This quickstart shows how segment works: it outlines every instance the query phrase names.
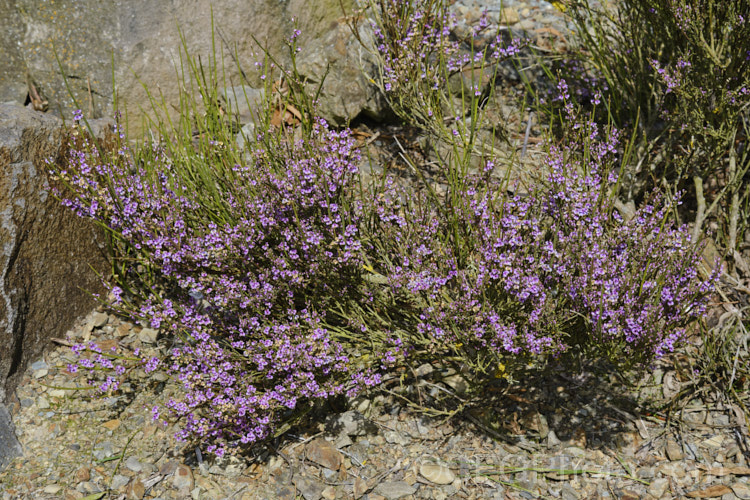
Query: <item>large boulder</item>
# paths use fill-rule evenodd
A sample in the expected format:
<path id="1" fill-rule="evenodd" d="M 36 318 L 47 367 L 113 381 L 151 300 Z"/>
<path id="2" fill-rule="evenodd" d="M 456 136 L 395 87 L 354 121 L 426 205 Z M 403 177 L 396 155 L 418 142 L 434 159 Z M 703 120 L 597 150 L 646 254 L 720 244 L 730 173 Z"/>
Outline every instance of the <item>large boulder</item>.
<path id="1" fill-rule="evenodd" d="M 90 116 L 113 116 L 113 76 L 121 106 L 127 108 L 131 126 L 137 125 L 141 107 L 150 108 L 146 85 L 156 100 L 164 99 L 168 110 L 179 109 L 181 53 L 184 43 L 188 52 L 206 64 L 213 52 L 224 61 L 228 86 L 248 84 L 259 87 L 260 82 L 254 74 L 254 64 L 265 59 L 256 42 L 284 61 L 287 50 L 285 44 L 296 24 L 301 30 L 301 59 L 312 48 L 314 61 L 308 67 L 316 71 L 305 75 L 313 80 L 321 80 L 329 55 L 335 61 L 326 86 L 326 96 L 338 95 L 337 85 L 350 83 L 352 79 L 348 72 L 343 79 L 336 76 L 343 68 L 342 62 L 354 63 L 358 52 L 352 49 L 353 37 L 347 33 L 341 5 L 349 12 L 353 11 L 354 0 L 316 0 L 312 9 L 310 0 L 143 0 L 136 3 L 95 0 L 8 0 L 0 4 L 0 102 L 11 100 L 43 106 L 53 113 L 64 115 L 79 107 Z M 334 109 L 326 108 L 333 99 L 325 98 L 321 112 L 328 120 L 341 125 L 358 115 L 364 105 L 372 115 L 374 89 L 355 79 L 356 83 L 345 88 L 341 95 L 347 102 L 343 112 L 341 99 L 336 100 Z M 335 43 L 327 35 L 332 31 L 337 32 Z M 61 76 L 61 69 L 68 77 L 66 85 Z M 341 56 L 342 49 L 350 53 L 348 58 Z M 238 65 L 242 68 L 247 78 L 241 76 Z M 78 104 L 73 103 L 70 90 Z"/>
<path id="2" fill-rule="evenodd" d="M 52 337 L 62 337 L 78 318 L 90 312 L 96 305 L 90 293 L 103 293 L 103 287 L 96 273 L 105 273 L 108 269 L 104 235 L 92 223 L 76 216 L 51 195 L 47 160 L 56 161 L 61 153 L 62 122 L 55 117 L 12 104 L 0 104 L 0 347 L 0 403 L 7 401 L 14 390 L 29 361 L 39 356 Z"/>

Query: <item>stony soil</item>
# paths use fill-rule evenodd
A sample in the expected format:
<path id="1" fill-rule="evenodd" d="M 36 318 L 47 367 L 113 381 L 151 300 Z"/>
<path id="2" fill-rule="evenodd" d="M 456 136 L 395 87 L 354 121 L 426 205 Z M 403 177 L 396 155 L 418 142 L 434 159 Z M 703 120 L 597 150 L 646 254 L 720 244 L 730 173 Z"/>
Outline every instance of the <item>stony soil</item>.
<path id="1" fill-rule="evenodd" d="M 470 499 L 563 498 L 567 500 L 599 498 L 720 498 L 725 500 L 750 498 L 750 454 L 745 416 L 731 405 L 706 406 L 696 400 L 671 415 L 653 410 L 659 400 L 673 395 L 684 383 L 667 362 L 646 376 L 638 389 L 624 387 L 613 377 L 553 374 L 472 394 L 462 376 L 438 364 L 417 366 L 402 385 L 396 376 L 382 390 L 329 408 L 306 426 L 247 456 L 216 462 L 202 455 L 200 448 L 173 440 L 174 426 L 152 421 L 150 407 L 162 403 L 179 388 L 162 373 L 150 378 L 134 371 L 120 396 L 92 397 L 94 391 L 69 389 L 85 386 L 81 373 L 70 373 L 66 366 L 74 356 L 62 342 L 88 340 L 123 354 L 140 347 L 147 356 L 164 350 L 169 344 L 155 332 L 96 311 L 28 369 L 19 390 L 14 419 L 25 456 L 14 461 L 0 476 L 1 498 L 238 499 L 282 498 L 329 499 L 465 498 Z M 428 415 L 413 406 L 421 401 L 448 410 L 451 403 L 465 403 L 466 409 L 455 416 Z"/>
<path id="2" fill-rule="evenodd" d="M 672 359 L 663 361 L 634 386 L 626 386 L 610 375 L 551 373 L 543 377 L 533 374 L 510 385 L 501 382 L 475 393 L 461 374 L 437 363 L 412 367 L 410 373 L 396 374 L 383 388 L 352 401 L 339 401 L 322 410 L 306 426 L 294 429 L 276 441 L 245 456 L 217 462 L 202 454 L 200 444 L 189 446 L 172 438 L 177 426 L 152 420 L 151 409 L 180 390 L 164 373 L 149 376 L 134 370 L 121 393 L 104 398 L 87 388 L 81 374 L 66 369 L 73 356 L 67 344 L 89 340 L 121 354 L 140 348 L 145 355 L 158 354 L 170 345 L 154 331 L 95 310 L 26 371 L 13 408 L 14 422 L 25 453 L 0 474 L 1 498 L 68 499 L 183 499 L 389 499 L 406 498 L 526 499 L 539 498 L 586 499 L 693 498 L 750 499 L 750 444 L 746 417 L 739 408 L 717 397 L 708 405 L 705 398 L 682 397 L 680 406 L 659 410 L 690 382 Z M 506 2 L 508 22 L 537 34 L 538 46 L 560 49 L 566 42 L 559 14 L 544 1 Z M 496 107 L 497 118 L 519 129 L 510 144 L 528 154 L 519 160 L 530 165 L 537 161 L 535 130 L 524 138 L 525 125 L 511 107 L 513 82 L 509 74 L 507 100 Z M 362 141 L 378 149 L 372 157 L 382 164 L 399 154 L 385 131 L 368 130 L 364 126 L 358 131 Z M 451 6 L 472 25 L 482 6 L 495 3 L 464 0 Z M 425 414 L 418 404 L 439 409 Z"/>

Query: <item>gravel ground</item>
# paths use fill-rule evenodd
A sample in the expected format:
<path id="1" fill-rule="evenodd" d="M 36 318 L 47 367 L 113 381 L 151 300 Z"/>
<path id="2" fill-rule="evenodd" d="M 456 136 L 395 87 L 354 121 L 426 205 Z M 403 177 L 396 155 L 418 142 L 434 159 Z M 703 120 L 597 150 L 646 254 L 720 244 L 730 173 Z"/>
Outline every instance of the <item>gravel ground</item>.
<path id="1" fill-rule="evenodd" d="M 345 403 L 253 455 L 216 462 L 171 437 L 176 427 L 152 421 L 150 407 L 163 402 L 178 389 L 163 373 L 149 379 L 142 373 L 133 372 L 121 395 L 109 398 L 91 397 L 91 391 L 63 389 L 85 385 L 79 374 L 66 370 L 73 353 L 61 343 L 30 367 L 19 390 L 13 418 L 25 453 L 0 474 L 1 498 L 240 499 L 280 498 L 329 499 L 465 498 L 472 499 L 561 498 L 565 499 L 616 498 L 750 498 L 750 454 L 743 415 L 730 406 L 708 408 L 694 401 L 667 424 L 663 414 L 648 412 L 649 403 L 670 395 L 684 383 L 667 363 L 648 374 L 637 391 L 623 387 L 616 381 L 590 375 L 571 377 L 560 373 L 509 388 L 488 389 L 479 397 L 470 394 L 462 376 L 437 364 L 417 366 L 403 388 L 395 379 L 382 390 Z M 146 355 L 155 354 L 168 346 L 155 332 L 96 311 L 67 335 L 70 341 L 89 340 L 122 354 L 139 347 Z M 464 401 L 468 410 L 452 418 L 429 416 L 408 404 L 450 393 L 453 401 Z"/>
<path id="2" fill-rule="evenodd" d="M 217 462 L 202 454 L 200 448 L 174 440 L 175 426 L 152 421 L 150 410 L 180 390 L 165 374 L 131 373 L 120 394 L 105 399 L 86 389 L 80 374 L 68 372 L 67 365 L 74 357 L 66 345 L 86 339 L 122 354 L 140 348 L 147 357 L 165 350 L 168 343 L 155 332 L 95 310 L 27 370 L 11 412 L 24 453 L 0 474 L 1 498 L 86 499 L 112 498 L 215 499 L 303 498 L 307 500 L 353 498 L 372 500 L 406 498 L 440 499 L 595 498 L 651 499 L 692 498 L 750 499 L 750 454 L 745 416 L 732 405 L 707 406 L 696 399 L 670 416 L 651 410 L 686 386 L 675 368 L 666 362 L 654 368 L 634 390 L 607 376 L 554 374 L 472 394 L 462 376 L 436 363 L 415 367 L 402 387 L 396 377 L 381 390 L 328 409 L 327 413 L 253 454 Z M 515 33 L 527 31 L 541 49 L 565 50 L 567 29 L 560 13 L 545 1 L 505 1 L 501 10 L 494 1 L 461 0 L 450 6 L 466 26 L 476 24 L 483 9 L 502 17 Z M 454 416 L 426 414 L 414 405 L 420 401 L 433 401 L 445 395 L 466 410 Z M 524 128 L 508 103 L 497 106 L 498 119 Z M 526 160 L 536 162 L 534 132 L 529 139 L 516 138 L 518 149 L 530 147 Z"/>

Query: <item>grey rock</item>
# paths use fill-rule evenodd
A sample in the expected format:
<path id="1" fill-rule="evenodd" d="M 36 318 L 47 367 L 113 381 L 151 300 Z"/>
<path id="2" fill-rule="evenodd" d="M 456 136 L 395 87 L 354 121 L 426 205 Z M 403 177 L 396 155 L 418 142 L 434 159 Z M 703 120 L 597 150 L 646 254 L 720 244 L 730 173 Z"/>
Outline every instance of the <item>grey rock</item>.
<path id="1" fill-rule="evenodd" d="M 13 391 L 29 363 L 38 359 L 51 338 L 69 329 L 78 318 L 87 314 L 95 307 L 95 301 L 88 292 L 101 293 L 104 289 L 95 271 L 105 275 L 108 267 L 103 250 L 105 241 L 104 234 L 90 222 L 76 216 L 50 194 L 51 182 L 47 160 L 59 161 L 61 152 L 61 121 L 51 116 L 22 107 L 0 104 L 0 276 L 5 276 L 0 282 L 0 352 L 0 402 L 6 401 L 6 396 Z"/>
<path id="2" fill-rule="evenodd" d="M 246 85 L 232 86 L 225 90 L 220 91 L 222 96 L 226 102 L 230 112 L 236 116 L 243 125 L 254 124 L 262 112 L 265 98 L 264 90 Z"/>
<path id="3" fill-rule="evenodd" d="M 34 371 L 46 369 L 50 368 L 49 367 L 46 362 L 42 359 L 43 360 L 38 360 L 32 363 L 30 367 Z"/>
<path id="4" fill-rule="evenodd" d="M 93 454 L 95 459 L 100 460 L 111 457 L 114 453 L 114 448 L 112 443 L 108 441 L 103 441 L 105 442 L 98 443 L 94 448 Z"/>
<path id="5" fill-rule="evenodd" d="M 374 492 L 384 497 L 389 500 L 394 500 L 411 496 L 417 491 L 417 488 L 403 481 L 394 481 L 390 482 L 384 482 L 380 483 L 375 487 Z"/>
<path id="6" fill-rule="evenodd" d="M 108 323 L 109 317 L 106 313 L 97 311 L 93 313 L 91 317 L 92 325 L 97 328 L 102 327 Z"/>
<path id="7" fill-rule="evenodd" d="M 129 477 L 123 475 L 117 474 L 112 479 L 111 486 L 112 490 L 118 490 L 123 487 L 127 485 L 130 480 Z"/>
<path id="8" fill-rule="evenodd" d="M 562 485 L 561 492 L 561 498 L 564 500 L 577 500 L 580 498 L 580 494 L 570 485 L 571 484 L 567 482 Z"/>
<path id="9" fill-rule="evenodd" d="M 360 413 L 352 410 L 339 414 L 329 416 L 326 420 L 326 430 L 332 434 L 337 434 L 343 432 L 350 436 L 363 436 L 377 431 L 377 428 Z"/>
<path id="10" fill-rule="evenodd" d="M 2 471 L 12 459 L 23 455 L 23 451 L 16 437 L 15 429 L 12 422 L 10 414 L 6 407 L 0 402 L 0 471 Z"/>
<path id="11" fill-rule="evenodd" d="M 747 483 L 737 482 L 730 486 L 734 494 L 738 498 L 742 500 L 750 500 L 750 487 Z"/>
<path id="12" fill-rule="evenodd" d="M 385 431 L 383 435 L 387 443 L 396 444 L 402 446 L 408 445 L 412 441 L 409 437 L 397 431 Z"/>
<path id="13" fill-rule="evenodd" d="M 318 500 L 322 497 L 322 493 L 325 488 L 324 484 L 318 481 L 302 475 L 295 475 L 293 478 L 293 483 L 305 500 Z"/>
<path id="14" fill-rule="evenodd" d="M 142 464 L 141 463 L 135 456 L 131 456 L 124 463 L 125 467 L 134 472 L 140 472 L 143 468 Z"/>
<path id="15" fill-rule="evenodd" d="M 420 466 L 419 471 L 420 475 L 429 481 L 435 484 L 439 484 L 443 485 L 450 484 L 455 480 L 455 475 L 450 468 L 442 464 L 430 463 L 425 463 Z"/>
<path id="16" fill-rule="evenodd" d="M 661 498 L 666 492 L 669 487 L 669 483 L 668 479 L 664 478 L 653 479 L 650 484 L 648 488 L 647 492 L 655 498 Z"/>
<path id="17" fill-rule="evenodd" d="M 187 465 L 181 464 L 176 467 L 172 480 L 172 484 L 175 489 L 182 490 L 192 490 L 194 483 L 193 475 L 191 469 Z"/>
<path id="18" fill-rule="evenodd" d="M 674 440 L 669 440 L 666 445 L 666 453 L 668 458 L 672 461 L 679 461 L 683 459 L 684 455 L 682 449 L 677 442 L 673 441 Z"/>
<path id="19" fill-rule="evenodd" d="M 345 22 L 338 21 L 329 25 L 329 29 L 318 38 L 309 42 L 301 54 L 297 69 L 310 83 L 309 90 L 317 92 L 320 86 L 318 113 L 329 122 L 339 126 L 348 124 L 352 119 L 361 114 L 365 114 L 371 118 L 381 119 L 385 117 L 388 109 L 385 101 L 375 86 L 370 83 L 367 75 L 374 76 L 376 71 L 373 57 L 359 42 Z M 359 37 L 371 48 L 375 46 L 371 27 L 367 21 L 359 23 Z"/>
<path id="20" fill-rule="evenodd" d="M 434 371 L 434 369 L 432 365 L 428 363 L 426 363 L 421 365 L 415 369 L 415 375 L 418 377 L 424 377 L 430 374 Z"/>
<path id="21" fill-rule="evenodd" d="M 328 63 L 332 66 L 321 101 L 321 110 L 332 109 L 331 118 L 354 118 L 369 99 L 358 96 L 359 82 L 347 83 L 359 66 L 352 64 L 360 56 L 354 43 L 345 38 L 342 55 L 330 33 L 346 34 L 348 29 L 338 0 L 317 0 L 313 9 L 307 0 L 218 0 L 177 0 L 166 2 L 159 0 L 143 0 L 135 10 L 126 2 L 102 2 L 98 0 L 82 0 L 58 5 L 44 0 L 19 0 L 0 4 L 0 29 L 4 35 L 0 40 L 0 103 L 9 100 L 23 103 L 27 96 L 26 71 L 30 74 L 52 111 L 61 110 L 69 116 L 75 106 L 67 91 L 51 46 L 56 47 L 73 93 L 79 103 L 89 103 L 89 95 L 94 96 L 90 103 L 96 116 L 113 115 L 113 77 L 117 84 L 119 104 L 128 108 L 130 124 L 139 122 L 139 106 L 149 101 L 144 85 L 166 100 L 167 108 L 179 105 L 180 79 L 175 77 L 175 67 L 179 68 L 181 54 L 185 49 L 193 57 L 203 57 L 204 64 L 212 49 L 211 26 L 216 26 L 216 57 L 226 60 L 225 74 L 230 86 L 239 84 L 247 77 L 252 85 L 261 85 L 261 80 L 254 73 L 253 63 L 264 59 L 256 41 L 284 65 L 289 58 L 285 43 L 292 32 L 295 20 L 301 32 L 300 46 L 304 48 L 299 57 L 304 59 L 309 51 L 315 67 L 303 75 L 321 81 Z M 353 12 L 354 0 L 344 0 L 343 5 L 348 13 Z M 232 62 L 233 55 L 241 62 L 241 68 Z M 341 100 L 335 98 L 336 90 L 341 91 Z M 331 52 L 330 57 L 324 58 L 325 52 Z"/>
<path id="22" fill-rule="evenodd" d="M 307 458 L 312 461 L 326 468 L 333 470 L 338 470 L 341 466 L 343 462 L 343 455 L 330 443 L 324 439 L 318 438 L 310 442 L 305 449 Z"/>
<path id="23" fill-rule="evenodd" d="M 152 344 L 156 343 L 158 336 L 158 330 L 151 328 L 143 328 L 138 335 L 139 340 L 143 343 Z"/>
<path id="24" fill-rule="evenodd" d="M 80 483 L 76 486 L 76 490 L 82 493 L 86 494 L 97 493 L 102 491 L 100 486 L 93 482 L 86 481 Z"/>

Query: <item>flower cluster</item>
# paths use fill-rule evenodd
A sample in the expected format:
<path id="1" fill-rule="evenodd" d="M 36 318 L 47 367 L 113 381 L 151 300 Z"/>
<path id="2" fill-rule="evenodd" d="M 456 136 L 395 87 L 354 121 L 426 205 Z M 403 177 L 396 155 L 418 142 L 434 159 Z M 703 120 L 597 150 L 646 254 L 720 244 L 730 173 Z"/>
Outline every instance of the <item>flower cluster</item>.
<path id="1" fill-rule="evenodd" d="M 440 115 L 450 77 L 473 68 L 470 97 L 479 98 L 482 94 L 483 79 L 479 75 L 491 76 L 496 72 L 498 63 L 517 54 L 524 43 L 516 39 L 508 43 L 500 32 L 481 50 L 476 50 L 472 43 L 467 51 L 456 37 L 458 23 L 454 15 L 448 12 L 445 1 L 437 0 L 418 0 L 407 2 L 399 0 L 384 0 L 376 10 L 376 20 L 372 25 L 379 64 L 381 87 L 395 112 L 406 121 L 423 127 L 434 117 Z M 488 26 L 487 17 L 483 16 L 477 29 L 482 30 Z M 472 28 L 471 37 L 477 33 Z"/>
<path id="2" fill-rule="evenodd" d="M 577 138 L 564 146 L 551 146 L 546 159 L 547 180 L 529 193 L 507 196 L 502 184 L 492 176 L 493 165 L 489 162 L 483 174 L 468 177 L 447 200 L 398 192 L 394 183 L 373 209 L 380 217 L 379 231 L 393 250 L 378 270 L 387 277 L 395 301 L 412 307 L 415 331 L 437 348 L 462 345 L 467 356 L 490 352 L 497 360 L 560 354 L 572 348 L 600 355 L 626 355 L 632 361 L 647 361 L 673 351 L 684 335 L 684 327 L 703 312 L 713 281 L 699 279 L 700 248 L 692 244 L 685 228 L 673 228 L 667 221 L 672 202 L 656 194 L 626 222 L 613 208 L 612 190 L 616 185 L 617 132 L 601 133 L 593 122 L 580 122 L 575 126 Z"/>
<path id="3" fill-rule="evenodd" d="M 82 144 L 72 150 L 67 169 L 57 173 L 74 192 L 62 202 L 82 216 L 96 219 L 120 236 L 131 259 L 124 273 L 130 288 L 145 268 L 158 277 L 142 290 L 137 306 L 119 285 L 112 288 L 120 305 L 130 299 L 128 313 L 173 337 L 176 344 L 161 365 L 184 385 L 185 398 L 169 401 L 169 410 L 185 420 L 179 437 L 210 441 L 208 451 L 221 454 L 228 443 L 249 444 L 269 436 L 281 419 L 305 409 L 303 403 L 357 390 L 378 383 L 380 366 L 373 369 L 351 362 L 342 344 L 335 339 L 327 325 L 346 327 L 325 316 L 330 305 L 356 293 L 363 264 L 359 231 L 361 207 L 353 197 L 359 156 L 347 131 L 333 132 L 319 119 L 307 139 L 297 141 L 271 134 L 254 150 L 251 164 L 233 167 L 234 183 L 219 187 L 225 211 L 211 214 L 186 187 L 190 180 L 156 145 L 149 157 L 154 164 L 139 164 L 125 147 L 108 159 Z M 395 361 L 401 351 L 396 340 L 381 357 L 383 367 Z M 80 360 L 87 365 L 98 362 L 101 368 L 111 368 L 111 359 Z M 155 369 L 154 359 L 142 359 L 147 371 Z"/>

